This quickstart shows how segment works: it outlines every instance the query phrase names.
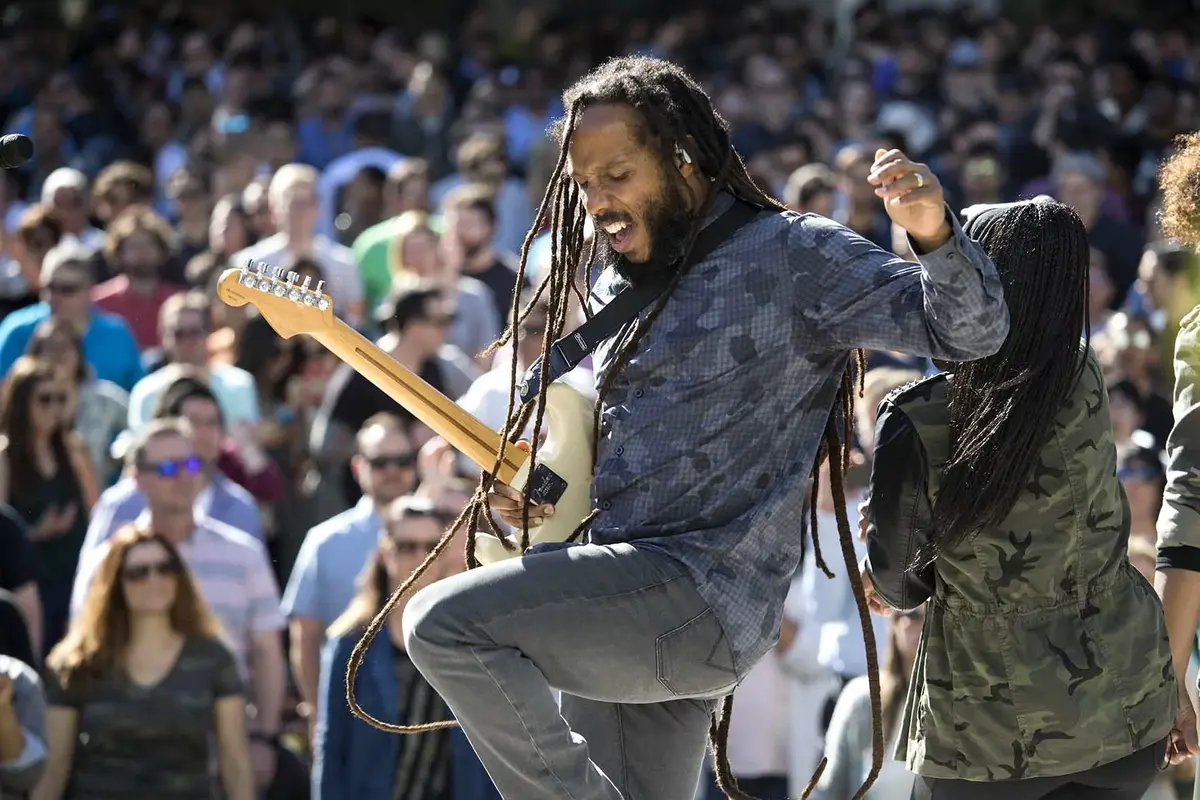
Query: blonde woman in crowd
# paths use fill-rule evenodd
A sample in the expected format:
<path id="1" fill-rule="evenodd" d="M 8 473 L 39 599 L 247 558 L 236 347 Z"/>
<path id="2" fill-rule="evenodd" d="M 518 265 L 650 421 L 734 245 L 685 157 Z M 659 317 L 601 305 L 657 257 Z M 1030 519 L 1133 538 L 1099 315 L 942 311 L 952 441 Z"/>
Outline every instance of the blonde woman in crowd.
<path id="1" fill-rule="evenodd" d="M 433 282 L 441 288 L 443 296 L 456 302 L 457 312 L 446 336 L 446 343 L 457 346 L 473 359 L 499 336 L 501 327 L 491 289 L 478 279 L 458 273 L 444 256 L 439 236 L 432 227 L 430 215 L 422 211 L 407 211 L 397 218 L 396 231 L 390 251 L 389 266 L 394 284 L 399 282 L 425 280 Z M 478 359 L 479 366 L 485 370 L 489 365 Z"/>
<path id="2" fill-rule="evenodd" d="M 116 533 L 86 596 L 82 612 L 47 660 L 47 734 L 50 756 L 45 775 L 32 796 L 34 800 L 126 800 L 137 797 L 159 800 L 209 800 L 212 796 L 209 742 L 215 732 L 222 787 L 228 800 L 253 800 L 255 792 L 246 734 L 244 689 L 232 654 L 220 637 L 219 625 L 202 598 L 177 549 L 162 535 L 130 525 Z M 158 466 L 164 473 L 172 467 L 165 463 Z"/>

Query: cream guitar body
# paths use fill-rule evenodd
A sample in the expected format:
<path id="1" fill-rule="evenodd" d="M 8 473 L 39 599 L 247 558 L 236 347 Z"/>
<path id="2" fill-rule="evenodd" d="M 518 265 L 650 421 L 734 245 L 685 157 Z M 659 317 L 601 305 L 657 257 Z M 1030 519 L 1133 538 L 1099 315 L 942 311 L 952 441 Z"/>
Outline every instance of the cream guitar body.
<path id="1" fill-rule="evenodd" d="M 543 469 L 541 481 L 552 474 L 566 483 L 555 506 L 555 515 L 544 520 L 542 525 L 530 528 L 529 545 L 566 541 L 591 510 L 591 494 L 594 410 L 592 402 L 568 384 L 557 382 L 547 388 L 546 410 L 547 436 L 538 449 L 538 466 Z M 482 563 L 491 563 L 519 554 L 519 549 L 508 551 L 494 535 L 479 532 L 476 541 L 476 558 Z M 526 493 L 532 497 L 552 495 L 552 488 L 537 486 L 539 471 L 528 458 L 515 475 L 511 486 L 525 488 Z M 532 488 L 530 484 L 531 475 L 535 479 Z"/>
<path id="2" fill-rule="evenodd" d="M 311 336 L 484 470 L 493 470 L 502 440 L 502 436 L 397 362 L 375 344 L 333 315 L 332 300 L 322 292 L 323 281 L 311 289 L 308 280 L 297 285 L 298 276 L 266 265 L 251 264 L 242 269 L 227 269 L 218 280 L 217 295 L 230 306 L 253 305 L 283 339 L 302 334 Z M 534 505 L 554 504 L 556 513 L 539 526 L 530 528 L 529 545 L 564 542 L 590 512 L 593 447 L 593 408 L 590 400 L 565 383 L 555 382 L 547 389 L 546 438 L 539 446 L 537 464 L 524 451 L 509 443 L 496 475 L 498 481 L 523 491 Z M 477 536 L 476 559 L 485 564 L 521 555 L 518 536 L 509 534 L 515 549 L 507 551 L 497 537 L 482 532 Z"/>

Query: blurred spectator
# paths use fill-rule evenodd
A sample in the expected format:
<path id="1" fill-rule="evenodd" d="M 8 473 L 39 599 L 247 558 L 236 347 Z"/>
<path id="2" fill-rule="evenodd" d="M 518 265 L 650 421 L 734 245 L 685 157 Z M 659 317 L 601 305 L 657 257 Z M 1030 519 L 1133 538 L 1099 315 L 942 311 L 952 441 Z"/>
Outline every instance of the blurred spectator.
<path id="1" fill-rule="evenodd" d="M 6 318 L 11 312 L 38 302 L 41 285 L 41 274 L 43 261 L 48 252 L 58 244 L 64 234 L 61 224 L 44 206 L 34 205 L 27 208 L 21 213 L 13 237 L 4 237 L 11 250 L 11 259 L 5 262 L 2 295 L 0 299 L 0 313 Z"/>
<path id="2" fill-rule="evenodd" d="M 1089 153 L 1066 153 L 1059 157 L 1054 166 L 1054 196 L 1076 210 L 1088 229 L 1090 244 L 1105 256 L 1109 275 L 1114 285 L 1113 308 L 1119 308 L 1125 301 L 1126 295 L 1136 279 L 1142 247 L 1137 232 L 1125 221 L 1103 207 L 1105 171 L 1097 157 Z"/>
<path id="3" fill-rule="evenodd" d="M 501 327 L 492 290 L 478 279 L 449 268 L 445 261 L 438 237 L 431 224 L 429 215 L 419 211 L 409 211 L 397 218 L 392 235 L 388 265 L 394 285 L 408 281 L 427 281 L 439 287 L 443 296 L 455 306 L 454 320 L 446 334 L 446 342 L 475 358 L 477 365 L 486 369 L 489 365 L 478 355 L 501 335 Z"/>
<path id="4" fill-rule="evenodd" d="M 1108 320 L 1102 337 L 1098 337 L 1095 348 L 1105 370 L 1106 380 L 1129 380 L 1137 389 L 1144 406 L 1144 417 L 1140 426 L 1149 432 L 1160 445 L 1164 445 L 1172 423 L 1172 407 L 1168 398 L 1170 391 L 1163 389 L 1159 365 L 1160 349 L 1156 340 L 1156 334 L 1145 317 L 1125 312 L 1118 312 Z"/>
<path id="5" fill-rule="evenodd" d="M 1139 446 L 1136 439 L 1134 445 L 1122 453 L 1117 465 L 1117 475 L 1125 491 L 1129 505 L 1130 523 L 1130 540 L 1141 538 L 1153 543 L 1157 540 L 1156 523 L 1162 503 L 1166 479 L 1165 469 L 1158 448 Z"/>
<path id="6" fill-rule="evenodd" d="M 303 700 L 314 710 L 317 706 L 318 663 L 325 630 L 348 608 L 355 591 L 355 583 L 376 543 L 381 529 L 379 510 L 415 488 L 417 481 L 417 449 L 400 419 L 391 414 L 377 414 L 368 419 L 357 432 L 355 453 L 350 461 L 350 468 L 362 491 L 362 497 L 352 508 L 313 528 L 305 536 L 284 594 L 283 608 L 289 619 L 291 666 Z"/>
<path id="7" fill-rule="evenodd" d="M 450 129 L 454 120 L 454 102 L 446 76 L 430 61 L 422 61 L 413 68 L 405 91 L 399 95 L 393 115 L 392 141 L 399 151 L 420 159 L 425 163 L 432 177 L 440 178 L 452 170 L 449 158 Z"/>
<path id="8" fill-rule="evenodd" d="M 492 292 L 499 319 L 506 320 L 510 318 L 516 280 L 515 269 L 510 257 L 494 250 L 493 237 L 498 218 L 500 198 L 485 184 L 474 183 L 461 186 L 447 195 L 443 205 L 443 245 L 447 269 L 452 273 L 475 278 L 487 286 Z M 520 290 L 531 288 L 527 277 Z"/>
<path id="9" fill-rule="evenodd" d="M 345 239 L 338 231 L 356 231 L 360 233 L 380 219 L 364 220 L 346 212 L 342 207 L 343 192 L 369 167 L 386 174 L 404 161 L 404 156 L 387 147 L 390 130 L 390 116 L 385 112 L 362 113 L 354 122 L 352 148 L 346 153 L 332 160 L 321 173 L 318 182 L 318 199 L 322 214 L 316 230 L 327 237 Z M 343 225 L 339 223 L 344 213 L 346 217 Z"/>
<path id="10" fill-rule="evenodd" d="M 47 649 L 58 641 L 66 626 L 71 587 L 97 491 L 90 455 L 80 439 L 71 432 L 64 417 L 68 393 L 53 369 L 25 356 L 12 367 L 0 396 L 0 435 L 5 443 L 0 458 L 0 502 L 7 502 L 28 525 L 38 556 L 38 585 L 42 606 L 43 644 Z"/>
<path id="11" fill-rule="evenodd" d="M 534 209 L 521 181 L 510 174 L 503 139 L 497 135 L 480 133 L 467 138 L 457 149 L 458 172 L 436 181 L 429 190 L 433 207 L 446 214 L 454 204 L 451 194 L 466 184 L 480 184 L 493 199 L 486 223 L 486 231 L 480 230 L 480 223 L 474 223 L 462 244 L 466 249 L 463 255 L 473 264 L 463 271 L 472 273 L 489 265 L 481 258 L 485 252 L 490 256 L 491 248 L 508 253 L 519 252 L 533 220 Z M 448 223 L 444 230 L 453 231 L 455 226 Z M 476 263 L 475 254 L 480 255 L 480 263 Z"/>
<path id="12" fill-rule="evenodd" d="M 144 165 L 129 161 L 117 161 L 108 165 L 96 176 L 93 186 L 93 196 L 96 216 L 106 227 L 131 206 L 149 206 L 153 204 L 155 193 L 155 182 L 153 172 Z"/>
<path id="13" fill-rule="evenodd" d="M 382 526 L 375 530 L 370 553 L 360 576 L 356 595 L 331 627 L 321 658 L 320 689 L 313 764 L 313 796 L 323 798 L 346 796 L 416 796 L 433 800 L 500 800 L 495 790 L 468 794 L 460 789 L 459 771 L 483 771 L 473 751 L 455 746 L 451 730 L 400 737 L 357 723 L 344 703 L 346 666 L 365 629 L 397 587 L 424 560 L 441 539 L 441 532 L 449 521 L 428 498 L 401 497 L 380 509 Z M 369 714 L 392 724 L 417 725 L 453 719 L 449 709 L 406 656 L 401 621 L 403 602 L 391 612 L 381 633 L 366 650 L 355 695 Z M 461 569 L 458 562 L 443 560 L 429 568 L 414 588 L 420 588 Z"/>
<path id="14" fill-rule="evenodd" d="M 168 223 L 148 208 L 139 206 L 128 209 L 112 221 L 108 227 L 105 250 L 108 262 L 118 275 L 92 288 L 92 301 L 97 308 L 123 318 L 133 332 L 139 347 L 143 352 L 156 351 L 160 344 L 158 322 L 160 309 L 168 298 L 181 291 L 182 287 L 167 282 L 163 273 L 172 255 L 173 235 Z"/>
<path id="15" fill-rule="evenodd" d="M 837 701 L 826 737 L 825 753 L 828 763 L 813 796 L 818 800 L 840 800 L 847 797 L 865 780 L 872 763 L 872 709 L 867 677 L 861 676 L 850 682 Z M 921 639 L 924 608 L 904 613 L 895 612 L 889 619 L 880 677 L 885 750 L 893 753 L 898 736 L 907 736 L 905 706 L 910 676 Z M 870 791 L 871 797 L 881 800 L 907 800 L 912 793 L 913 775 L 901 762 L 885 758 L 883 769 Z"/>
<path id="16" fill-rule="evenodd" d="M 211 303 L 202 291 L 194 290 L 173 295 L 164 302 L 158 314 L 158 324 L 162 345 L 163 366 L 149 373 L 136 384 L 130 394 L 128 424 L 129 430 L 136 430 L 150 418 L 164 390 L 185 372 L 200 374 L 218 400 L 222 414 L 228 425 L 235 426 L 245 423 L 256 423 L 261 419 L 258 395 L 253 376 L 235 365 L 212 362 L 208 350 L 212 318 Z"/>
<path id="17" fill-rule="evenodd" d="M 426 162 L 419 159 L 406 159 L 395 164 L 387 173 L 383 197 L 383 220 L 360 233 L 353 243 L 353 254 L 364 284 L 365 304 L 368 311 L 373 311 L 386 294 L 391 283 L 398 237 L 403 225 L 401 220 L 407 212 L 429 212 L 429 170 Z"/>
<path id="18" fill-rule="evenodd" d="M 238 668 L 248 685 L 255 712 L 249 717 L 252 761 L 256 785 L 262 789 L 274 779 L 286 678 L 281 631 L 286 623 L 280 611 L 277 583 L 264 545 L 250 536 L 212 518 L 196 514 L 196 505 L 203 481 L 204 460 L 198 453 L 189 423 L 176 419 L 162 419 L 146 425 L 129 453 L 130 478 L 145 498 L 145 511 L 135 522 L 136 529 L 152 531 L 174 544 L 196 581 L 200 594 L 221 622 L 226 644 L 232 649 Z M 99 542 L 81 558 L 72 596 L 72 616 L 81 620 L 92 583 L 98 575 L 106 575 L 101 568 L 114 546 L 111 536 Z"/>
<path id="19" fill-rule="evenodd" d="M 236 482 L 222 470 L 221 465 L 226 452 L 224 424 L 216 398 L 199 377 L 184 374 L 166 388 L 155 409 L 154 417 L 159 419 L 181 417 L 189 424 L 189 442 L 194 446 L 199 462 L 198 482 L 200 486 L 195 498 L 197 516 L 219 522 L 259 539 L 266 538 L 252 494 Z M 147 506 L 148 498 L 139 482 L 130 475 L 103 493 L 95 507 L 83 549 L 86 553 L 97 547 L 122 526 L 137 519 Z M 273 484 L 277 475 L 262 475 Z M 145 426 L 134 432 L 135 439 Z"/>
<path id="20" fill-rule="evenodd" d="M 789 178 L 784 191 L 784 201 L 790 209 L 799 213 L 814 213 L 828 217 L 833 216 L 836 187 L 836 178 L 833 172 L 823 164 L 809 164 L 793 172 Z"/>
<path id="21" fill-rule="evenodd" d="M 317 172 L 311 167 L 301 164 L 290 164 L 279 169 L 271 180 L 268 191 L 268 209 L 279 231 L 235 254 L 231 260 L 238 266 L 253 261 L 278 267 L 286 260 L 304 256 L 314 259 L 327 281 L 325 290 L 333 299 L 335 312 L 353 326 L 363 319 L 363 287 L 351 250 L 316 231 L 318 214 L 317 199 Z"/>
<path id="22" fill-rule="evenodd" d="M 51 213 L 62 227 L 64 237 L 70 237 L 89 250 L 99 250 L 105 246 L 105 232 L 90 225 L 91 195 L 87 177 L 79 170 L 64 166 L 48 175 L 41 188 L 41 206 Z"/>
<path id="23" fill-rule="evenodd" d="M 26 664 L 32 665 L 41 663 L 40 651 L 35 651 L 26 622 L 21 609 L 10 592 L 0 588 L 0 655 L 11 657 Z"/>
<path id="24" fill-rule="evenodd" d="M 46 701 L 38 673 L 31 665 L 7 655 L 0 654 L 0 795 L 19 799 L 28 797 L 41 778 L 47 762 Z"/>
<path id="25" fill-rule="evenodd" d="M 76 329 L 60 318 L 51 317 L 38 324 L 29 343 L 27 355 L 55 370 L 59 384 L 68 392 L 67 404 L 64 410 L 65 420 L 72 422 L 74 430 L 88 448 L 99 487 L 108 486 L 114 463 L 109 450 L 118 435 L 124 428 L 129 406 L 129 394 L 111 382 L 94 378 L 84 358 L 83 342 Z"/>
<path id="26" fill-rule="evenodd" d="M 184 168 L 175 172 L 166 188 L 166 197 L 170 204 L 169 208 L 158 211 L 160 217 L 175 220 L 171 250 L 173 255 L 164 266 L 161 275 L 162 279 L 173 284 L 181 285 L 187 282 L 186 267 L 193 257 L 208 249 L 210 236 L 212 207 L 207 184 L 200 172 Z"/>
<path id="27" fill-rule="evenodd" d="M 834 207 L 832 218 L 884 249 L 891 249 L 891 223 L 874 193 L 874 189 L 867 180 L 875 155 L 866 145 L 849 145 L 837 153 L 835 162 L 839 191 Z"/>
<path id="28" fill-rule="evenodd" d="M 87 589 L 68 635 L 47 658 L 49 764 L 36 796 L 39 800 L 84 794 L 99 797 L 134 796 L 207 796 L 210 785 L 209 737 L 214 735 L 223 790 L 230 800 L 252 800 L 254 793 L 245 727 L 245 691 L 234 656 L 222 640 L 221 625 L 211 613 L 174 539 L 154 527 L 127 526 L 116 534 L 94 568 L 95 578 Z"/>
<path id="29" fill-rule="evenodd" d="M 23 638 L 31 650 L 28 654 L 0 650 L 0 654 L 11 655 L 35 667 L 41 663 L 42 645 L 42 610 L 37 581 L 39 567 L 38 555 L 28 526 L 9 504 L 0 504 L 0 562 L 0 589 L 18 614 L 22 624 L 19 637 L 15 628 L 9 628 L 0 639 L 9 642 Z"/>
<path id="30" fill-rule="evenodd" d="M 444 342 L 456 310 L 433 284 L 423 282 L 398 285 L 379 307 L 377 318 L 385 333 L 378 343 L 399 365 L 418 375 L 436 390 L 451 398 L 461 397 L 478 375 L 476 366 L 462 351 Z M 347 464 L 354 447 L 354 435 L 373 415 L 386 411 L 394 412 L 409 423 L 415 419 L 406 409 L 397 409 L 394 401 L 368 380 L 345 364 L 341 364 L 330 381 L 322 407 L 314 422 L 312 433 L 312 450 L 324 478 L 341 487 L 346 504 L 356 502 L 360 493 Z"/>
<path id="31" fill-rule="evenodd" d="M 142 377 L 143 369 L 137 344 L 128 326 L 120 317 L 100 311 L 91 301 L 92 273 L 88 265 L 90 254 L 79 245 L 65 241 L 51 249 L 43 260 L 40 278 L 42 302 L 11 313 L 0 322 L 0 372 L 7 373 L 12 367 L 14 361 L 24 353 L 37 325 L 52 315 L 67 322 L 82 334 L 86 360 L 97 379 L 109 381 L 128 391 Z"/>
<path id="32" fill-rule="evenodd" d="M 515 396 L 511 387 L 511 371 L 512 347 L 507 345 L 496 353 L 495 366 L 472 383 L 469 389 L 459 397 L 457 403 L 492 429 L 503 430 L 510 399 Z M 517 375 L 523 375 L 541 355 L 546 327 L 548 323 L 548 301 L 544 295 L 532 307 L 529 314 L 522 323 L 517 343 Z M 591 367 L 590 363 L 581 365 L 564 375 L 560 380 L 574 388 L 586 397 L 595 397 L 595 388 Z M 521 299 L 520 304 L 523 309 L 533 298 L 534 293 L 530 290 Z M 580 319 L 568 320 L 564 330 L 570 330 Z M 522 436 L 529 438 L 532 434 L 532 420 Z"/>

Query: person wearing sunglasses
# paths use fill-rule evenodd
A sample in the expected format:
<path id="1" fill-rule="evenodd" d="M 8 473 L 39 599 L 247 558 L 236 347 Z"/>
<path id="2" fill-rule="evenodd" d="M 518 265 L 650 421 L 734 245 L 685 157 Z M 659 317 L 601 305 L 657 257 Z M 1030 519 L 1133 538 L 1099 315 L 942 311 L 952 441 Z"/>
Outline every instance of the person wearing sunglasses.
<path id="1" fill-rule="evenodd" d="M 11 313 L 0 322 L 0 374 L 7 373 L 15 360 L 24 354 L 38 324 L 51 316 L 64 320 L 77 330 L 83 338 L 85 358 L 97 379 L 110 381 L 128 392 L 143 375 L 144 370 L 138 346 L 128 325 L 118 316 L 101 311 L 93 305 L 91 298 L 93 283 L 92 251 L 69 238 L 52 247 L 42 260 L 40 276 L 40 302 Z"/>
<path id="2" fill-rule="evenodd" d="M 38 584 L 43 609 L 42 630 L 43 654 L 61 638 L 67 622 L 68 601 L 91 510 L 98 494 L 90 456 L 84 443 L 72 431 L 65 413 L 69 393 L 53 367 L 26 356 L 13 364 L 0 398 L 0 502 L 8 502 L 29 527 L 39 561 Z"/>
<path id="3" fill-rule="evenodd" d="M 246 691 L 234 655 L 222 640 L 221 625 L 185 563 L 178 544 L 151 526 L 130 525 L 119 531 L 95 569 L 95 578 L 66 637 L 48 656 L 46 677 L 48 762 L 42 779 L 32 796 L 38 800 L 59 800 L 67 797 L 122 798 L 127 797 L 198 798 L 211 796 L 210 740 L 215 740 L 222 787 L 228 800 L 252 800 L 255 796 L 245 725 Z M 178 461 L 161 460 L 153 470 L 177 477 L 188 468 Z"/>
<path id="4" fill-rule="evenodd" d="M 279 590 L 268 553 L 260 541 L 213 518 L 197 512 L 196 499 L 206 481 L 207 463 L 196 447 L 196 434 L 188 420 L 177 417 L 152 420 L 140 431 L 126 458 L 131 476 L 145 502 L 145 509 L 132 524 L 158 532 L 178 547 L 183 560 L 195 578 L 200 592 L 220 621 L 256 709 L 251 730 L 251 757 L 259 789 L 273 781 L 285 684 L 285 667 L 281 632 L 285 624 L 279 603 Z M 90 548 L 81 559 L 72 597 L 72 618 L 79 618 L 98 569 L 113 546 L 111 537 Z"/>
<path id="5" fill-rule="evenodd" d="M 416 447 L 406 427 L 396 415 L 381 413 L 369 419 L 355 436 L 357 451 L 350 461 L 350 468 L 363 495 L 353 507 L 330 518 L 308 531 L 297 555 L 284 593 L 283 608 L 289 620 L 290 659 L 296 682 L 311 726 L 317 705 L 320 653 L 326 630 L 349 606 L 355 594 L 357 578 L 375 550 L 381 525 L 380 512 L 395 500 L 412 492 L 418 483 L 418 460 Z"/>
<path id="6" fill-rule="evenodd" d="M 345 683 L 350 656 L 368 624 L 379 614 L 391 593 L 432 551 L 452 518 L 442 513 L 432 499 L 410 495 L 395 500 L 380 511 L 381 524 L 376 545 L 360 575 L 357 592 L 342 615 L 330 626 L 322 653 L 311 792 L 315 799 L 350 797 L 419 797 L 425 800 L 501 800 L 497 791 L 488 785 L 486 793 L 470 793 L 453 777 L 458 767 L 482 769 L 468 744 L 458 749 L 449 729 L 416 736 L 399 736 L 372 728 L 356 720 L 345 703 Z M 449 709 L 407 657 L 401 625 L 403 602 L 387 616 L 386 632 L 371 643 L 356 678 L 356 696 L 365 709 L 382 720 L 400 724 L 412 725 L 453 719 Z M 441 558 L 422 576 L 422 587 L 461 569 L 456 559 Z"/>

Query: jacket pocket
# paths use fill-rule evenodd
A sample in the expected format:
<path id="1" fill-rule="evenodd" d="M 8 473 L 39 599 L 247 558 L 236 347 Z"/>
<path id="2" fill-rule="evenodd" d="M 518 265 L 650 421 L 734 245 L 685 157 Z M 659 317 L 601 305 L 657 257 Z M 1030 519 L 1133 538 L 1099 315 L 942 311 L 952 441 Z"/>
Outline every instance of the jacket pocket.
<path id="1" fill-rule="evenodd" d="M 738 684 L 738 678 L 734 665 L 732 651 L 715 613 L 710 607 L 682 625 L 658 637 L 656 643 L 657 678 L 661 684 L 673 694 L 680 697 L 712 697 L 725 695 Z"/>

